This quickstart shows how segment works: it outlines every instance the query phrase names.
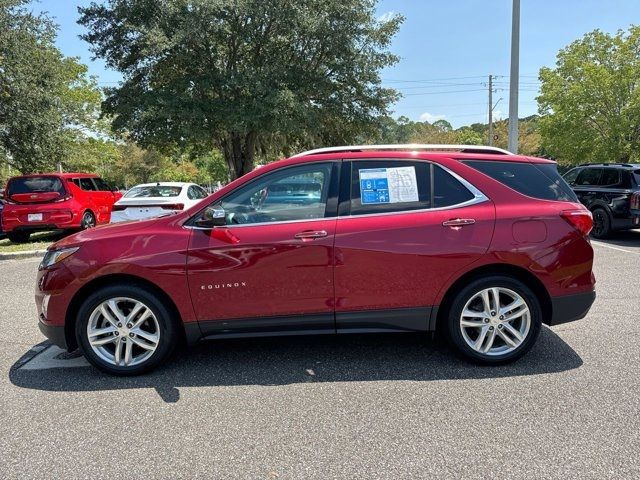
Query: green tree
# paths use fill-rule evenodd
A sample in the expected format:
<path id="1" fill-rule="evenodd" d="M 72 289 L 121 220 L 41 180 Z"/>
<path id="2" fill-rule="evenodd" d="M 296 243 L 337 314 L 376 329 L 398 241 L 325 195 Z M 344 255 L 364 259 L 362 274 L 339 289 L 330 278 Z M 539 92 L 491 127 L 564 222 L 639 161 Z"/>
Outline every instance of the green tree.
<path id="1" fill-rule="evenodd" d="M 640 90 L 637 80 L 640 76 L 640 27 L 633 26 L 627 31 L 619 31 L 613 35 L 596 30 L 575 41 L 558 53 L 555 68 L 541 68 L 539 77 L 542 82 L 541 93 L 539 97 L 540 127 L 543 148 L 550 154 L 566 162 L 575 163 L 588 161 L 617 162 L 627 162 L 637 158 L 640 145 Z"/>
<path id="2" fill-rule="evenodd" d="M 24 173 L 54 168 L 57 163 L 65 160 L 72 142 L 83 136 L 83 129 L 91 129 L 96 125 L 101 97 L 94 79 L 87 76 L 87 68 L 75 58 L 64 57 L 54 44 L 56 28 L 51 19 L 44 15 L 34 15 L 27 6 L 27 0 L 0 0 L 0 149 L 11 166 Z"/>
<path id="3" fill-rule="evenodd" d="M 397 99 L 397 92 L 381 87 L 379 72 L 399 59 L 387 50 L 403 19 L 399 14 L 384 20 L 376 20 L 375 0 L 170 0 L 160 2 L 145 0 L 110 0 L 106 5 L 94 3 L 80 10 L 80 23 L 89 30 L 84 39 L 91 43 L 96 56 L 105 59 L 108 66 L 122 72 L 124 79 L 121 86 L 107 90 L 104 112 L 114 116 L 114 130 L 127 132 L 144 147 L 189 144 L 218 149 L 223 152 L 232 179 L 253 170 L 255 153 L 262 145 L 281 150 L 283 141 L 311 145 L 346 142 L 374 126 L 377 115 L 386 113 L 388 106 Z"/>

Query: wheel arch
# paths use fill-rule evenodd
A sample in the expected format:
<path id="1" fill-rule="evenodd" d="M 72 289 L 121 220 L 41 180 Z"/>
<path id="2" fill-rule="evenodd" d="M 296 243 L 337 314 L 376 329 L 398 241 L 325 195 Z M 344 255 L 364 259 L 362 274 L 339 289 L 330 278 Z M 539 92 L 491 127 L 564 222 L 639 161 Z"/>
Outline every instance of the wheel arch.
<path id="1" fill-rule="evenodd" d="M 75 334 L 75 326 L 77 319 L 77 315 L 82 303 L 90 293 L 104 287 L 123 283 L 136 285 L 151 291 L 157 295 L 179 322 L 179 330 L 183 337 L 181 341 L 186 340 L 186 333 L 184 323 L 177 307 L 175 303 L 171 297 L 159 287 L 152 282 L 141 277 L 129 274 L 110 274 L 95 278 L 80 288 L 75 294 L 70 302 L 65 315 L 65 338 L 67 345 L 69 351 L 75 350 L 78 346 Z"/>
<path id="2" fill-rule="evenodd" d="M 606 202 L 602 200 L 594 200 L 594 201 L 590 203 L 588 207 L 587 207 L 589 211 L 594 212 L 592 211 L 598 208 L 604 209 L 607 213 L 611 221 L 613 217 L 613 215 L 611 210 L 611 206 Z"/>
<path id="3" fill-rule="evenodd" d="M 507 264 L 488 264 L 473 269 L 463 274 L 448 287 L 437 309 L 435 329 L 439 330 L 446 321 L 446 316 L 456 295 L 465 285 L 478 278 L 490 275 L 503 275 L 511 277 L 521 281 L 531 289 L 540 302 L 543 316 L 543 322 L 548 324 L 552 317 L 552 305 L 551 298 L 544 284 L 530 272 L 521 267 Z"/>

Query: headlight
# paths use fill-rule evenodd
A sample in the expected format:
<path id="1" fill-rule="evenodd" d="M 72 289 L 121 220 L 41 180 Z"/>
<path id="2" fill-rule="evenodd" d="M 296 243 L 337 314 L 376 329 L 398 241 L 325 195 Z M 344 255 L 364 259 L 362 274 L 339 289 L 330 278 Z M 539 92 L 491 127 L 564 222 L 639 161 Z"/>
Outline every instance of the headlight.
<path id="1" fill-rule="evenodd" d="M 40 270 L 48 268 L 53 265 L 65 259 L 73 254 L 80 249 L 77 247 L 70 247 L 54 250 L 49 250 L 45 255 L 39 266 Z"/>

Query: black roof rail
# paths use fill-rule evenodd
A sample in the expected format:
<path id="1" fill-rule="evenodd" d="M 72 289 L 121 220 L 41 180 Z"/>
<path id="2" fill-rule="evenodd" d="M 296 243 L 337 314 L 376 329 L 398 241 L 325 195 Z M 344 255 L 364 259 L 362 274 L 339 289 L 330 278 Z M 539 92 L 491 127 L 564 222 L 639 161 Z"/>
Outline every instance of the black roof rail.
<path id="1" fill-rule="evenodd" d="M 579 167 L 592 166 L 618 166 L 631 168 L 635 168 L 637 165 L 632 164 L 628 163 L 612 162 L 608 163 L 602 162 L 599 162 L 595 163 L 585 163 L 578 165 Z"/>

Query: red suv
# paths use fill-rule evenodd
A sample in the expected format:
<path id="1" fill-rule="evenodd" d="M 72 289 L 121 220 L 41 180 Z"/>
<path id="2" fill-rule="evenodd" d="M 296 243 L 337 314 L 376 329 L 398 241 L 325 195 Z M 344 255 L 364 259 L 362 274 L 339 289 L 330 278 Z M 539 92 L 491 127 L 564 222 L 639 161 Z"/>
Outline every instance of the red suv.
<path id="1" fill-rule="evenodd" d="M 109 222 L 113 204 L 121 197 L 120 193 L 114 192 L 98 175 L 79 173 L 54 173 L 19 176 L 9 179 L 5 191 L 6 204 L 2 214 L 3 227 L 9 239 L 14 242 L 27 242 L 31 232 L 56 229 L 84 229 Z"/>
<path id="2" fill-rule="evenodd" d="M 146 221 L 111 225 L 81 232 L 52 245 L 39 268 L 36 296 L 40 328 L 54 343 L 70 350 L 80 347 L 91 364 L 109 373 L 125 375 L 147 371 L 167 358 L 181 338 L 190 343 L 203 339 L 288 335 L 376 332 L 426 332 L 441 328 L 457 351 L 476 362 L 496 364 L 515 360 L 531 348 L 543 324 L 554 325 L 583 318 L 594 300 L 593 251 L 587 236 L 592 226 L 591 215 L 556 171 L 555 162 L 512 154 L 490 147 L 409 145 L 347 147 L 316 150 L 264 166 L 235 181 L 186 211 Z"/>

